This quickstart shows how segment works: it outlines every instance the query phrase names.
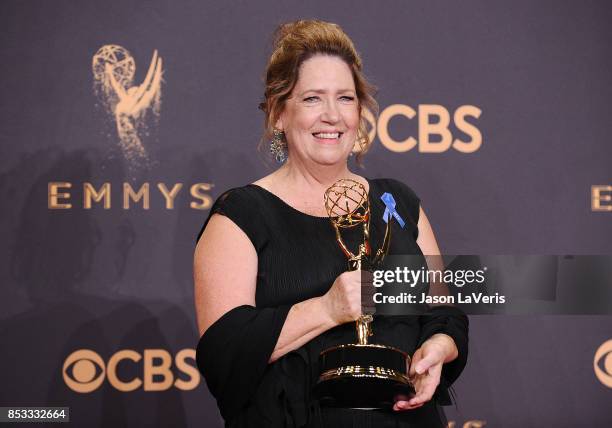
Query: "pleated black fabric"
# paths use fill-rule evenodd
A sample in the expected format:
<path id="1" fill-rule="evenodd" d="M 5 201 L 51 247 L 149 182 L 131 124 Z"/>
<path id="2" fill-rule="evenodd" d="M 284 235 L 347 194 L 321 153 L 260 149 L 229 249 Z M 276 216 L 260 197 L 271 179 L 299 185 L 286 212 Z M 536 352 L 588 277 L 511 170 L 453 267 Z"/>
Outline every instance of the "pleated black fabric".
<path id="1" fill-rule="evenodd" d="M 432 401 L 420 409 L 402 412 L 320 408 L 309 392 L 318 376 L 317 361 L 319 352 L 331 346 L 355 342 L 354 324 L 350 323 L 331 329 L 271 364 L 267 364 L 291 305 L 326 293 L 337 276 L 347 269 L 347 261 L 335 239 L 335 233 L 328 218 L 310 216 L 293 208 L 268 191 L 255 184 L 227 191 L 217 199 L 210 212 L 227 216 L 249 237 L 258 254 L 256 307 L 242 306 L 230 311 L 208 329 L 200 340 L 197 350 L 197 362 L 211 392 L 215 397 L 228 427 L 316 427 L 324 426 L 384 427 L 427 427 L 444 426 L 444 416 L 438 404 L 450 404 L 448 389 L 457 378 L 466 364 L 468 349 L 468 319 L 459 309 L 439 306 L 422 316 L 376 316 L 372 326 L 374 334 L 370 342 L 393 346 L 411 354 L 427 339 L 437 333 L 449 334 L 455 341 L 459 350 L 459 359 L 444 365 L 441 382 Z M 393 220 L 390 254 L 422 254 L 416 242 L 418 235 L 419 199 L 407 185 L 392 179 L 369 179 L 372 220 L 370 224 L 371 245 L 374 250 L 380 247 L 384 232 L 383 212 L 385 207 L 379 197 L 385 192 L 392 193 L 397 203 L 397 211 L 407 223 L 403 229 Z M 362 238 L 361 228 L 343 231 L 343 237 L 349 248 L 356 249 Z M 198 240 L 210 219 L 209 215 L 199 235 Z"/>

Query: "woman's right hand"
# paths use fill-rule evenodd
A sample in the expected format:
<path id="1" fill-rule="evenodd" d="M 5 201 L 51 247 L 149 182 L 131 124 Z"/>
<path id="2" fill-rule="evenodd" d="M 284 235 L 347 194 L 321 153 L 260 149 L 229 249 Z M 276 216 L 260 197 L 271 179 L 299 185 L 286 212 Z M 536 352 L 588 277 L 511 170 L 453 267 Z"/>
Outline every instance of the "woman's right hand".
<path id="1" fill-rule="evenodd" d="M 365 276 L 363 271 L 357 270 L 355 271 L 348 271 L 341 274 L 337 277 L 329 291 L 323 297 L 328 314 L 338 325 L 357 320 L 362 313 L 362 286 L 368 287 L 368 282 L 361 283 Z"/>

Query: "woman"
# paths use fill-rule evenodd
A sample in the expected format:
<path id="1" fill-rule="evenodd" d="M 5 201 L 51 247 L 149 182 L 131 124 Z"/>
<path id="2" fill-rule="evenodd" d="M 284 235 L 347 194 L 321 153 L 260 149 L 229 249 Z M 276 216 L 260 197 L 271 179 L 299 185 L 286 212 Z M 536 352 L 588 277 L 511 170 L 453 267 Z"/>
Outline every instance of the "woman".
<path id="1" fill-rule="evenodd" d="M 392 410 L 339 409 L 320 407 L 310 392 L 317 377 L 317 358 L 320 351 L 331 346 L 355 341 L 354 322 L 361 313 L 360 272 L 346 272 L 346 260 L 337 243 L 324 207 L 323 194 L 337 179 L 350 178 L 359 182 L 369 191 L 372 214 L 371 239 L 373 248 L 379 248 L 383 233 L 381 193 L 390 192 L 395 196 L 398 211 L 408 223 L 403 229 L 393 223 L 391 254 L 440 254 L 430 225 L 416 195 L 405 184 L 387 179 L 369 180 L 350 171 L 347 162 L 357 142 L 362 156 L 369 143 L 362 113 L 366 107 L 376 111 L 372 88 L 361 73 L 361 60 L 348 36 L 335 24 L 311 20 L 284 24 L 277 30 L 274 49 L 267 66 L 265 99 L 260 107 L 266 114 L 265 126 L 275 158 L 285 162 L 275 172 L 247 186 L 228 191 L 216 201 L 199 237 L 194 259 L 195 301 L 201 338 L 197 354 L 198 364 L 228 426 L 401 426 L 444 427 L 444 418 L 437 403 L 449 404 L 447 389 L 464 368 L 467 354 L 467 317 L 452 308 L 439 308 L 419 317 L 375 317 L 372 342 L 398 347 L 414 356 L 410 371 L 415 384 L 416 396 L 395 402 Z M 349 230 L 343 237 L 353 249 L 361 238 L 359 230 Z"/>

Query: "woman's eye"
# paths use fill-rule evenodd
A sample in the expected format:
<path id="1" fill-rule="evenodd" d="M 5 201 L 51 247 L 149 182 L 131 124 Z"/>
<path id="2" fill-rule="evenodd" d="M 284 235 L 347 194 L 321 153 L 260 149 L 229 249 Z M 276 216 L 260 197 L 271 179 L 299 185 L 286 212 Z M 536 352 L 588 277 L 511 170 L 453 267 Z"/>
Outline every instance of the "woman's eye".
<path id="1" fill-rule="evenodd" d="M 320 97 L 316 96 L 312 96 L 304 98 L 304 102 L 308 103 L 312 103 L 320 100 Z M 342 96 L 341 95 L 340 100 L 346 102 L 350 102 L 354 100 L 355 98 L 352 96 Z"/>

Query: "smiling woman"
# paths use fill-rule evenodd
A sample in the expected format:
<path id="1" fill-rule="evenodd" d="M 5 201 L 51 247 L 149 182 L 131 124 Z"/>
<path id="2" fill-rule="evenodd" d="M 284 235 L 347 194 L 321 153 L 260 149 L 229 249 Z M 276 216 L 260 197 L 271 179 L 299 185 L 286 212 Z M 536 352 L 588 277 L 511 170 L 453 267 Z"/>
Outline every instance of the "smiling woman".
<path id="1" fill-rule="evenodd" d="M 353 179 L 369 192 L 371 218 L 381 220 L 385 207 L 380 198 L 385 192 L 395 195 L 397 212 L 406 220 L 405 228 L 392 221 L 390 254 L 439 254 L 435 237 L 417 196 L 407 185 L 392 179 L 368 179 L 350 171 L 347 160 L 354 150 L 361 158 L 370 145 L 363 110 L 377 111 L 372 89 L 361 72 L 361 60 L 348 36 L 335 24 L 311 20 L 284 24 L 276 32 L 274 50 L 267 65 L 265 99 L 260 105 L 265 114 L 265 140 L 270 139 L 275 157 L 285 162 L 271 174 L 245 186 L 229 190 L 217 199 L 200 233 L 194 257 L 195 302 L 201 338 L 197 350 L 197 363 L 228 427 L 316 427 L 323 426 L 344 427 L 443 427 L 445 418 L 438 404 L 449 404 L 447 389 L 463 370 L 467 354 L 467 318 L 456 309 L 440 307 L 420 317 L 375 317 L 372 323 L 376 343 L 391 346 L 413 356 L 410 373 L 417 394 L 411 397 L 399 396 L 390 408 L 373 409 L 331 408 L 319 404 L 312 391 L 318 376 L 318 357 L 322 350 L 355 341 L 354 321 L 362 314 L 360 271 L 347 271 L 346 258 L 339 248 L 324 205 L 324 192 L 340 179 Z M 380 221 L 370 224 L 370 242 L 382 243 L 384 230 Z M 355 248 L 364 237 L 353 227 L 343 237 L 348 247 Z"/>
<path id="2" fill-rule="evenodd" d="M 265 131 L 260 144 L 264 145 L 273 138 L 275 126 L 289 99 L 293 98 L 293 103 L 313 104 L 320 111 L 322 107 L 329 106 L 327 97 L 339 97 L 343 102 L 353 106 L 351 111 L 357 113 L 359 120 L 356 139 L 354 134 L 351 142 L 356 143 L 357 159 L 360 160 L 367 151 L 371 142 L 368 137 L 367 123 L 362 113 L 364 108 L 377 115 L 378 105 L 374 97 L 375 89 L 366 79 L 362 72 L 362 61 L 351 40 L 338 25 L 314 20 L 303 20 L 281 25 L 275 33 L 274 42 L 275 48 L 268 61 L 265 78 L 266 82 L 265 99 L 259 106 L 265 113 Z M 326 56 L 327 70 L 317 70 L 314 64 L 306 65 L 313 56 Z M 335 78 L 328 78 L 326 72 L 333 68 Z M 307 82 L 304 70 L 307 66 L 310 71 Z M 343 64 L 334 68 L 330 61 Z M 332 89 L 329 84 L 337 84 Z M 287 142 L 286 134 L 282 141 Z M 296 85 L 302 86 L 296 90 Z"/>
<path id="3" fill-rule="evenodd" d="M 305 61 L 300 68 L 300 77 L 285 105 L 275 127 L 283 132 L 288 143 L 289 159 L 295 166 L 308 168 L 312 164 L 336 165 L 347 158 L 354 148 L 358 130 L 360 114 L 353 81 L 348 65 L 338 57 L 318 54 Z"/>

